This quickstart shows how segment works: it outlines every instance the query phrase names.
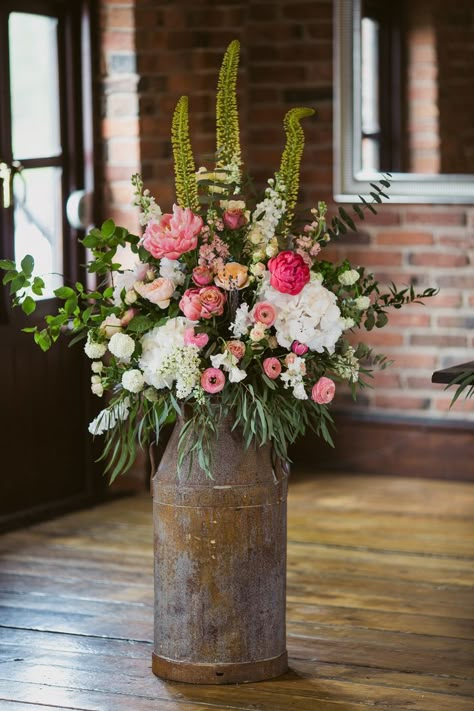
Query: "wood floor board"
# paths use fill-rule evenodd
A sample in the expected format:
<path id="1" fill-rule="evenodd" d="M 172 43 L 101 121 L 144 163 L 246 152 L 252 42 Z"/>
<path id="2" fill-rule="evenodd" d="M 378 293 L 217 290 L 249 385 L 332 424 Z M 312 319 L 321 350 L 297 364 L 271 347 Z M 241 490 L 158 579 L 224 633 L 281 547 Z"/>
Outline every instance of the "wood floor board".
<path id="1" fill-rule="evenodd" d="M 118 499 L 103 505 L 0 537 L 0 709 L 7 711 L 75 710 L 80 711 L 320 711 L 368 711 L 377 708 L 389 711 L 470 711 L 474 706 L 473 588 L 474 577 L 473 536 L 474 484 L 333 475 L 293 479 L 290 486 L 289 515 L 287 638 L 291 670 L 280 679 L 249 685 L 212 687 L 168 683 L 151 674 L 153 612 L 151 510 L 150 496 Z"/>

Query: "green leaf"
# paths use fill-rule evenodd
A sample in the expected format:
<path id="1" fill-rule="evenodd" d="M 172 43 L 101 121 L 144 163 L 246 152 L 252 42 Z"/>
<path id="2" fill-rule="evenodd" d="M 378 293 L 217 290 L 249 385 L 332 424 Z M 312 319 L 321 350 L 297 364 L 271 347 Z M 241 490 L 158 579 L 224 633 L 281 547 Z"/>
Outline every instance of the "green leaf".
<path id="1" fill-rule="evenodd" d="M 27 280 L 25 276 L 24 275 L 20 273 L 20 274 L 16 275 L 14 279 L 11 281 L 10 288 L 10 294 L 14 294 L 20 290 L 27 284 Z"/>
<path id="2" fill-rule="evenodd" d="M 10 260 L 0 260 L 0 268 L 4 270 L 15 270 L 16 268 L 16 263 Z"/>
<path id="3" fill-rule="evenodd" d="M 75 296 L 75 292 L 72 288 L 65 286 L 64 286 L 57 288 L 54 292 L 55 296 L 57 297 L 65 300 L 73 296 Z"/>
<path id="4" fill-rule="evenodd" d="M 36 307 L 36 303 L 32 297 L 31 296 L 27 296 L 23 301 L 21 305 L 22 310 L 25 314 L 29 315 L 35 311 Z"/>
<path id="5" fill-rule="evenodd" d="M 41 330 L 43 331 L 38 331 L 34 333 L 34 337 L 35 343 L 37 343 L 44 352 L 48 351 L 52 344 L 51 338 L 50 337 L 46 330 Z"/>
<path id="6" fill-rule="evenodd" d="M 381 328 L 385 326 L 388 322 L 388 318 L 387 316 L 384 312 L 380 312 L 377 317 L 376 326 L 377 328 Z"/>
<path id="7" fill-rule="evenodd" d="M 21 262 L 21 267 L 26 276 L 31 276 L 32 273 L 34 268 L 34 258 L 30 255 L 26 255 Z"/>
<path id="8" fill-rule="evenodd" d="M 112 219 L 108 219 L 102 224 L 101 229 L 102 236 L 108 239 L 114 234 L 116 226 L 114 221 Z"/>
<path id="9" fill-rule="evenodd" d="M 6 273 L 3 278 L 3 284 L 5 285 L 12 281 L 18 276 L 18 272 L 15 270 Z"/>
<path id="10" fill-rule="evenodd" d="M 35 277 L 33 281 L 32 288 L 33 293 L 39 296 L 43 295 L 43 289 L 44 291 L 45 284 L 43 279 L 39 277 Z"/>

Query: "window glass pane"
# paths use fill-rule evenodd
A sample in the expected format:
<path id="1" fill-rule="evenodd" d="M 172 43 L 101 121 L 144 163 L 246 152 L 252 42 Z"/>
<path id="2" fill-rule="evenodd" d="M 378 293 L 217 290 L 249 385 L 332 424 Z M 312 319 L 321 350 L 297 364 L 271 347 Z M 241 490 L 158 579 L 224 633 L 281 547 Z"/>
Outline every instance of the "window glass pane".
<path id="1" fill-rule="evenodd" d="M 32 158 L 59 155 L 61 151 L 59 113 L 59 94 L 57 40 L 57 19 L 45 16 L 14 12 L 9 15 L 9 40 L 13 154 L 15 158 Z"/>
<path id="2" fill-rule="evenodd" d="M 14 226 L 15 261 L 19 262 L 27 254 L 31 254 L 35 260 L 35 275 L 40 276 L 44 279 L 46 286 L 45 292 L 42 298 L 51 298 L 54 290 L 63 284 L 62 275 L 63 270 L 61 193 L 61 169 L 50 167 L 26 170 L 14 177 L 14 191 L 15 199 Z M 39 298 L 32 293 L 33 298 Z"/>
<path id="3" fill-rule="evenodd" d="M 378 68 L 379 60 L 379 24 L 371 18 L 363 18 L 361 22 L 361 92 L 362 166 L 362 170 L 379 170 L 379 152 L 378 135 L 380 131 L 379 116 Z"/>

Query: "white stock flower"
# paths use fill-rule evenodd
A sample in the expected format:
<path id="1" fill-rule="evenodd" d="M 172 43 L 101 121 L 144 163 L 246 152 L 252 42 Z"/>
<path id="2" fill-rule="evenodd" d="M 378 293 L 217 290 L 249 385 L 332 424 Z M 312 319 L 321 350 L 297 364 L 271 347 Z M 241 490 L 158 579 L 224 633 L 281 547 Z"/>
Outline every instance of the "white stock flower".
<path id="1" fill-rule="evenodd" d="M 300 400 L 304 400 L 308 399 L 308 395 L 305 390 L 304 385 L 302 381 L 299 382 L 294 385 L 293 390 L 293 394 L 295 398 Z"/>
<path id="2" fill-rule="evenodd" d="M 252 323 L 252 320 L 249 314 L 249 307 L 247 303 L 243 302 L 236 311 L 234 321 L 230 326 L 230 328 L 235 338 L 239 338 L 242 336 L 246 335 Z"/>
<path id="3" fill-rule="evenodd" d="M 97 417 L 90 423 L 88 430 L 93 435 L 100 435 L 109 430 L 114 428 L 119 421 L 124 421 L 128 418 L 130 402 L 128 397 L 116 404 L 101 411 Z"/>
<path id="4" fill-rule="evenodd" d="M 229 381 L 235 383 L 239 382 L 245 379 L 247 375 L 246 371 L 238 368 L 237 364 L 238 360 L 230 351 L 226 350 L 225 352 L 210 357 L 213 368 L 218 368 L 222 367 L 224 371 L 229 372 Z"/>
<path id="5" fill-rule="evenodd" d="M 351 286 L 359 280 L 360 276 L 359 272 L 353 269 L 351 270 L 347 270 L 343 272 L 343 273 L 339 275 L 338 280 L 341 285 L 347 286 Z"/>
<path id="6" fill-rule="evenodd" d="M 370 305 L 370 298 L 367 296 L 359 296 L 359 297 L 355 299 L 354 303 L 357 309 L 361 311 L 367 309 Z"/>
<path id="7" fill-rule="evenodd" d="M 111 337 L 109 344 L 109 351 L 119 360 L 125 363 L 129 361 L 135 349 L 135 343 L 133 339 L 126 334 L 120 333 L 116 333 Z"/>
<path id="8" fill-rule="evenodd" d="M 143 375 L 140 370 L 136 369 L 131 369 L 124 372 L 121 380 L 123 388 L 133 393 L 138 393 L 143 389 L 144 385 L 144 379 Z"/>
<path id="9" fill-rule="evenodd" d="M 107 349 L 106 344 L 100 343 L 95 342 L 90 339 L 90 334 L 88 334 L 88 338 L 86 343 L 84 347 L 85 352 L 88 357 L 93 360 L 102 358 L 105 353 Z"/>

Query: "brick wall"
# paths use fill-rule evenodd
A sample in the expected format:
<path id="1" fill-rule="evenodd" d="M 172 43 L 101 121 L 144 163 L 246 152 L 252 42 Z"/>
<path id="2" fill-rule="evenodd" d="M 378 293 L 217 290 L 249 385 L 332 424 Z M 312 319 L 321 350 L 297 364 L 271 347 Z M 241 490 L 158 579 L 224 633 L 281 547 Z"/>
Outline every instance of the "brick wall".
<path id="1" fill-rule="evenodd" d="M 139 165 L 146 182 L 164 209 L 169 209 L 173 200 L 173 179 L 169 134 L 172 112 L 179 95 L 189 94 L 193 145 L 198 165 L 207 163 L 204 155 L 214 150 L 214 99 L 217 73 L 225 46 L 236 37 L 242 42 L 240 85 L 242 137 L 245 163 L 261 187 L 278 165 L 284 140 L 282 118 L 288 109 L 298 104 L 316 108 L 316 116 L 305 123 L 307 141 L 302 168 L 301 200 L 309 207 L 319 199 L 332 200 L 332 0 L 250 0 L 244 1 L 136 0 L 102 0 L 102 28 L 105 114 L 102 122 L 106 159 L 107 200 L 104 204 L 104 215 L 110 214 L 130 226 L 128 177 Z M 376 390 L 364 391 L 360 406 L 374 413 L 410 414 L 427 418 L 474 419 L 473 402 L 460 404 L 448 414 L 450 395 L 430 382 L 432 370 L 474 358 L 474 269 L 474 207 L 401 205 L 386 207 L 355 235 L 330 248 L 335 257 L 349 256 L 356 263 L 366 264 L 384 281 L 441 287 L 441 294 L 423 306 L 414 306 L 393 315 L 388 328 L 367 335 L 366 340 L 394 359 L 394 367 L 376 375 Z"/>

